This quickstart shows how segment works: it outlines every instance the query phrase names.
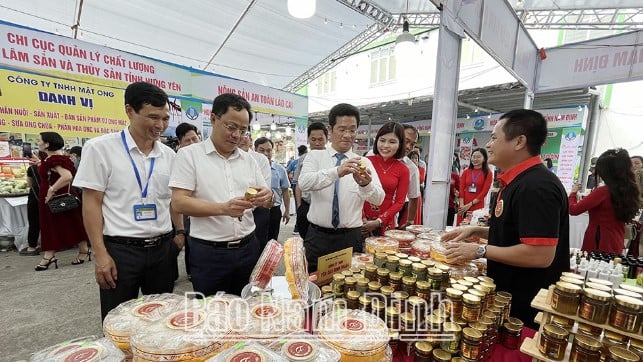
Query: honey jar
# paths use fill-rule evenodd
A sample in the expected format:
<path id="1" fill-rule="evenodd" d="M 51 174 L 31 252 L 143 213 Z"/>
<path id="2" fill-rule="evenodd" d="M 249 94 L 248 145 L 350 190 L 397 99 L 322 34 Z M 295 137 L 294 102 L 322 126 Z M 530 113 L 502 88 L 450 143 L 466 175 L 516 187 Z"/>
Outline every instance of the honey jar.
<path id="1" fill-rule="evenodd" d="M 414 343 L 414 357 L 413 362 L 431 362 L 431 358 L 433 347 L 430 343 L 423 341 L 419 341 Z"/>
<path id="2" fill-rule="evenodd" d="M 398 271 L 399 262 L 400 260 L 397 256 L 393 255 L 388 255 L 387 257 L 386 266 L 385 266 L 390 272 L 394 272 Z"/>
<path id="3" fill-rule="evenodd" d="M 415 292 L 416 284 L 416 279 L 413 277 L 409 275 L 410 276 L 404 276 L 402 279 L 402 290 L 409 294 L 410 295 L 416 295 L 416 290 Z"/>
<path id="4" fill-rule="evenodd" d="M 368 292 L 373 293 L 379 293 L 382 285 L 376 280 L 368 283 Z"/>
<path id="5" fill-rule="evenodd" d="M 547 324 L 543 326 L 543 333 L 540 335 L 538 348 L 541 353 L 552 360 L 562 360 L 564 356 L 567 344 L 569 333 L 564 329 L 551 324 Z"/>
<path id="6" fill-rule="evenodd" d="M 477 321 L 480 316 L 481 311 L 480 298 L 476 296 L 469 294 L 465 294 L 462 296 L 463 300 L 462 319 L 468 322 L 473 322 Z"/>
<path id="7" fill-rule="evenodd" d="M 345 292 L 347 293 L 350 291 L 356 291 L 356 289 L 357 279 L 351 276 L 345 278 Z"/>
<path id="8" fill-rule="evenodd" d="M 609 324 L 614 327 L 620 330 L 633 333 L 639 331 L 643 317 L 643 301 L 629 297 L 620 295 L 615 297 L 611 312 L 609 316 Z"/>
<path id="9" fill-rule="evenodd" d="M 596 339 L 592 337 L 582 335 L 578 335 L 574 338 L 570 355 L 569 362 L 600 362 L 602 344 Z"/>
<path id="10" fill-rule="evenodd" d="M 436 268 L 432 268 L 428 269 L 428 281 L 430 284 L 430 289 L 433 291 L 439 291 L 441 290 L 442 280 L 442 272 L 440 269 Z"/>
<path id="11" fill-rule="evenodd" d="M 500 343 L 506 348 L 511 350 L 515 350 L 519 348 L 521 338 L 522 326 L 514 323 L 506 322 L 503 326 L 501 330 Z"/>
<path id="12" fill-rule="evenodd" d="M 433 357 L 433 362 L 450 362 L 452 357 L 451 353 L 448 352 L 442 349 L 434 349 L 432 353 Z"/>
<path id="13" fill-rule="evenodd" d="M 414 262 L 412 265 L 412 276 L 414 276 L 418 281 L 421 280 L 426 280 L 427 276 L 427 267 L 423 264 L 418 262 Z"/>
<path id="14" fill-rule="evenodd" d="M 641 359 L 633 352 L 621 347 L 610 347 L 609 349 L 607 361 L 610 362 L 637 362 Z"/>
<path id="15" fill-rule="evenodd" d="M 389 281 L 388 285 L 394 289 L 396 291 L 398 291 L 402 289 L 402 273 L 398 272 L 393 272 L 395 273 L 389 273 Z"/>
<path id="16" fill-rule="evenodd" d="M 597 324 L 601 324 L 605 323 L 609 315 L 611 294 L 606 292 L 587 288 L 584 289 L 578 314 L 581 318 Z"/>
<path id="17" fill-rule="evenodd" d="M 385 286 L 389 284 L 389 269 L 383 268 L 378 268 L 376 272 L 377 274 L 377 281 L 383 286 Z"/>
<path id="18" fill-rule="evenodd" d="M 412 262 L 407 259 L 400 259 L 399 262 L 398 271 L 404 275 L 402 276 L 411 276 L 412 272 Z"/>
<path id="19" fill-rule="evenodd" d="M 576 315 L 580 301 L 580 297 L 581 287 L 577 285 L 562 281 L 558 281 L 555 285 L 553 292 L 551 306 L 553 309 L 561 313 L 571 315 Z"/>
<path id="20" fill-rule="evenodd" d="M 416 295 L 424 300 L 427 304 L 431 303 L 431 285 L 429 282 L 425 281 L 417 281 L 416 284 Z"/>
<path id="21" fill-rule="evenodd" d="M 467 358 L 471 360 L 478 360 L 481 355 L 481 342 L 483 336 L 481 332 L 473 328 L 468 327 L 463 329 L 462 333 L 463 337 L 462 342 L 460 345 L 460 352 L 462 357 Z"/>
<path id="22" fill-rule="evenodd" d="M 463 304 L 462 295 L 463 297 L 463 292 L 453 288 L 447 288 L 446 291 L 447 299 L 447 303 L 449 314 L 454 317 L 460 317 L 462 314 Z"/>
<path id="23" fill-rule="evenodd" d="M 440 345 L 442 349 L 452 354 L 459 351 L 460 340 L 462 339 L 462 331 L 461 327 L 457 324 L 452 322 L 445 322 L 443 325 L 443 333 L 447 336 L 447 340 L 443 340 Z"/>
<path id="24" fill-rule="evenodd" d="M 443 336 L 442 331 L 442 326 L 445 320 L 439 316 L 433 315 L 427 316 L 426 322 L 427 334 L 426 341 L 430 343 L 434 347 L 438 347 Z"/>

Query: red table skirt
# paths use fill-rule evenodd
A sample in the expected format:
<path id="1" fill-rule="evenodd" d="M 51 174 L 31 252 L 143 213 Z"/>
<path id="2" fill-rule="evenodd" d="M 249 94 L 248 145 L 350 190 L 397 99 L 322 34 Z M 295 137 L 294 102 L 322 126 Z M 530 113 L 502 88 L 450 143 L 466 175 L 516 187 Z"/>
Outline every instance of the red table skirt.
<path id="1" fill-rule="evenodd" d="M 497 343 L 493 348 L 489 361 L 496 362 L 529 362 L 533 359 L 531 357 L 519 351 L 519 349 L 513 350 L 508 349 Z M 407 354 L 406 348 L 404 343 L 401 343 L 398 349 L 393 351 L 393 362 L 413 362 L 413 356 Z M 532 338 L 537 331 L 523 326 L 521 338 L 521 345 L 525 338 Z"/>

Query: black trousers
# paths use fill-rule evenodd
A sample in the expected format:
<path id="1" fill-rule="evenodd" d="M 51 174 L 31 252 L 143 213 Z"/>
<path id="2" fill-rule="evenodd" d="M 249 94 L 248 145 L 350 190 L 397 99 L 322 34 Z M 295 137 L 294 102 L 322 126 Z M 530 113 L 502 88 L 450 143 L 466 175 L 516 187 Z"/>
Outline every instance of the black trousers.
<path id="1" fill-rule="evenodd" d="M 258 207 L 253 210 L 253 214 L 256 228 L 255 230 L 255 234 L 259 242 L 261 249 L 262 250 L 270 239 L 269 236 L 270 214 L 270 209 Z"/>
<path id="2" fill-rule="evenodd" d="M 318 257 L 351 247 L 353 248 L 353 252 L 360 252 L 362 241 L 361 228 L 341 229 L 345 232 L 339 233 L 329 233 L 318 230 L 314 225 L 310 225 L 304 242 L 304 246 L 306 250 L 306 257 L 308 265 L 308 272 L 311 273 L 317 271 Z"/>
<path id="3" fill-rule="evenodd" d="M 283 214 L 281 210 L 281 206 L 277 206 L 270 208 L 268 237 L 268 241 L 272 239 L 277 240 L 279 235 L 281 219 Z M 264 243 L 261 248 L 265 247 Z"/>
<path id="4" fill-rule="evenodd" d="M 301 203 L 297 209 L 296 216 L 296 223 L 300 237 L 305 240 L 309 226 L 309 222 L 307 218 L 307 214 L 311 205 L 302 199 Z"/>
<path id="5" fill-rule="evenodd" d="M 27 206 L 28 230 L 28 245 L 32 248 L 36 248 L 38 244 L 38 240 L 40 232 L 39 215 L 38 202 L 36 198 L 29 195 L 28 200 Z"/>
<path id="6" fill-rule="evenodd" d="M 137 298 L 140 290 L 144 295 L 150 294 L 171 293 L 174 287 L 173 271 L 171 267 L 171 257 L 176 261 L 176 256 L 170 253 L 172 237 L 168 235 L 157 247 L 135 247 L 106 241 L 105 246 L 116 265 L 118 276 L 115 289 L 100 289 L 101 316 L 103 320 L 109 312 L 123 302 Z"/>
<path id="7" fill-rule="evenodd" d="M 191 271 L 191 278 L 194 291 L 209 296 L 221 291 L 239 296 L 244 286 L 248 284 L 251 273 L 260 255 L 259 242 L 255 236 L 245 245 L 237 249 L 216 248 L 212 246 L 204 244 L 213 242 L 191 237 L 189 241 L 191 249 L 190 257 Z"/>

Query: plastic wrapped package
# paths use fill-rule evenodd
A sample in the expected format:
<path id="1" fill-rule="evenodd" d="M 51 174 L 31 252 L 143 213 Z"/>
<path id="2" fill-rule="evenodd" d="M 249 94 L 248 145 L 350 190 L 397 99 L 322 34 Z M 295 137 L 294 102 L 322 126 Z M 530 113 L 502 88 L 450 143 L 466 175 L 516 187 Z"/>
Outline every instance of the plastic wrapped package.
<path id="1" fill-rule="evenodd" d="M 456 279 L 462 279 L 465 277 L 476 277 L 480 275 L 478 268 L 472 261 L 467 263 L 458 265 L 450 265 L 449 273 L 451 278 Z"/>
<path id="2" fill-rule="evenodd" d="M 305 323 L 308 304 L 301 300 L 292 300 L 276 298 L 266 294 L 263 294 L 246 300 L 248 305 L 248 311 L 249 315 L 246 319 L 246 324 L 240 333 L 243 339 L 251 339 L 266 345 L 270 344 L 279 338 L 290 333 L 303 330 Z"/>
<path id="3" fill-rule="evenodd" d="M 365 249 L 368 254 L 374 255 L 378 252 L 382 252 L 386 250 L 398 251 L 399 247 L 399 242 L 392 238 L 388 237 L 376 236 L 372 236 L 374 237 L 369 237 L 365 239 Z"/>
<path id="4" fill-rule="evenodd" d="M 194 300 L 192 303 L 181 305 L 165 316 L 142 329 L 136 330 L 130 341 L 134 361 L 204 361 L 220 352 L 238 340 L 231 328 L 230 316 L 218 311 L 208 311 L 208 301 Z"/>
<path id="5" fill-rule="evenodd" d="M 161 318 L 176 306 L 185 297 L 174 294 L 166 293 L 162 294 L 147 295 L 123 303 L 109 312 L 103 322 L 103 332 L 115 345 L 131 357 L 130 346 L 130 337 L 134 330 L 143 328 L 148 324 Z"/>
<path id="6" fill-rule="evenodd" d="M 42 362 L 46 361 L 51 362 L 92 362 L 96 361 L 107 362 L 120 362 L 125 360 L 125 354 L 107 338 L 99 338 L 95 336 L 88 336 L 75 339 L 52 346 L 35 353 L 31 356 L 30 361 L 35 362 Z"/>
<path id="7" fill-rule="evenodd" d="M 359 253 L 353 253 L 351 267 L 354 267 L 362 269 L 365 265 L 369 263 L 373 263 L 373 254 Z"/>
<path id="8" fill-rule="evenodd" d="M 455 259 L 445 257 L 447 243 L 442 242 L 437 240 L 431 241 L 431 248 L 430 253 L 431 259 L 448 264 L 463 264 L 469 262 L 464 260 L 460 261 L 456 261 Z"/>
<path id="9" fill-rule="evenodd" d="M 433 231 L 425 233 L 422 233 L 417 235 L 417 239 L 425 239 L 433 241 L 435 240 L 439 241 L 441 237 L 442 233 L 442 232 L 433 230 L 435 231 Z"/>
<path id="10" fill-rule="evenodd" d="M 295 332 L 288 335 L 284 336 L 269 346 L 270 349 L 279 353 L 286 358 L 287 361 L 291 361 L 306 362 L 310 361 L 323 362 L 336 362 L 340 361 L 341 355 L 337 350 L 318 337 L 302 331 L 303 332 Z"/>
<path id="11" fill-rule="evenodd" d="M 411 249 L 408 254 L 412 256 L 416 256 L 422 259 L 430 259 L 431 241 L 426 239 L 416 239 L 411 245 Z"/>
<path id="12" fill-rule="evenodd" d="M 300 299 L 308 303 L 309 293 L 309 282 L 306 257 L 302 239 L 298 237 L 294 237 L 286 240 L 284 244 L 285 275 L 293 301 Z"/>
<path id="13" fill-rule="evenodd" d="M 433 230 L 431 227 L 423 225 L 408 225 L 405 230 L 411 232 L 417 235 L 424 233 L 429 233 Z"/>
<path id="14" fill-rule="evenodd" d="M 387 350 L 389 338 L 389 332 L 385 322 L 376 316 L 367 312 L 361 310 L 345 309 L 336 309 L 329 313 L 323 316 L 319 321 L 317 329 L 319 337 L 341 353 L 341 361 L 357 362 L 374 361 L 387 361 Z"/>
<path id="15" fill-rule="evenodd" d="M 487 273 L 487 259 L 485 258 L 478 258 L 471 261 L 477 268 L 478 275 L 486 275 Z"/>
<path id="16" fill-rule="evenodd" d="M 240 342 L 225 350 L 213 357 L 207 360 L 207 362 L 249 362 L 247 361 L 256 362 L 279 362 L 283 361 L 285 362 L 289 361 L 279 354 L 274 352 L 267 348 L 255 342 L 250 341 L 248 342 Z"/>
<path id="17" fill-rule="evenodd" d="M 415 234 L 409 231 L 401 230 L 388 230 L 384 232 L 384 236 L 392 238 L 398 241 L 400 249 L 410 249 L 412 243 L 416 238 Z"/>
<path id="18" fill-rule="evenodd" d="M 265 247 L 252 272 L 250 278 L 250 284 L 258 287 L 261 289 L 265 289 L 275 272 L 284 253 L 284 249 L 281 244 L 274 240 L 270 240 Z"/>

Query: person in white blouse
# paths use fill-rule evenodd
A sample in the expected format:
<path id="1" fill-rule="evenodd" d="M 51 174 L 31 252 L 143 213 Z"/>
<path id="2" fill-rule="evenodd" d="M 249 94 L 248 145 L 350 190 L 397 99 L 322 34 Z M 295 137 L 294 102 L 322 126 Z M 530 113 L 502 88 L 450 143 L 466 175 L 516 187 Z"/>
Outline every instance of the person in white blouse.
<path id="1" fill-rule="evenodd" d="M 378 176 L 369 160 L 360 157 L 352 151 L 360 121 L 359 111 L 355 106 L 341 102 L 329 111 L 329 126 L 331 145 L 326 150 L 312 150 L 304 160 L 298 182 L 298 186 L 304 192 L 311 191 L 311 204 L 307 216 L 310 226 L 304 241 L 309 272 L 317 271 L 318 257 L 353 246 L 354 253 L 362 250 L 362 210 L 365 200 L 374 205 L 381 205 L 385 195 Z"/>
<path id="2" fill-rule="evenodd" d="M 256 237 L 252 209 L 259 206 L 270 207 L 273 202 L 273 196 L 253 156 L 237 148 L 241 139 L 247 132 L 251 117 L 250 104 L 240 96 L 228 93 L 219 95 L 214 99 L 211 116 L 212 134 L 208 140 L 179 149 L 169 182 L 172 189 L 172 206 L 191 217 L 190 246 L 191 275 L 194 291 L 207 296 L 221 291 L 232 294 L 240 295 L 242 288 L 248 283 L 251 272 L 260 255 L 259 242 Z M 256 196 L 248 200 L 244 196 L 249 186 L 257 190 Z"/>

